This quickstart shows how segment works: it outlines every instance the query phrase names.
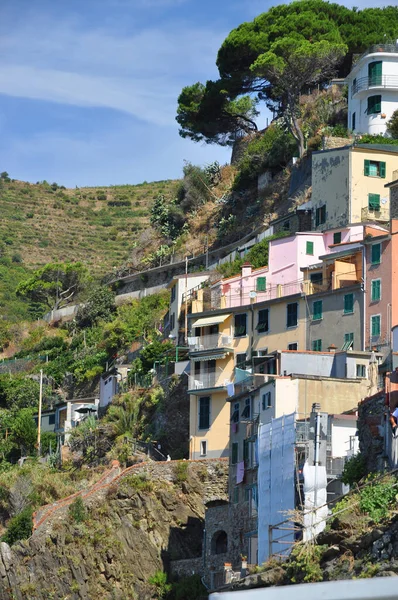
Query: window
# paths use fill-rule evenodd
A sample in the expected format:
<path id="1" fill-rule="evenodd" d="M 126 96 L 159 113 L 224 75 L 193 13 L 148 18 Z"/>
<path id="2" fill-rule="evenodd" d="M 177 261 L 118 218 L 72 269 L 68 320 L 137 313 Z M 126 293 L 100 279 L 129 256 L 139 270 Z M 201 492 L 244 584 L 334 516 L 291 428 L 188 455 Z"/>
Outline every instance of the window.
<path id="1" fill-rule="evenodd" d="M 356 377 L 361 378 L 366 378 L 366 366 L 362 364 L 357 364 L 356 367 Z"/>
<path id="2" fill-rule="evenodd" d="M 227 553 L 228 549 L 228 539 L 226 531 L 219 531 L 214 534 L 211 543 L 211 554 L 223 554 Z"/>
<path id="3" fill-rule="evenodd" d="M 309 255 L 313 255 L 314 253 L 314 242 L 310 241 L 307 241 L 306 244 L 306 254 Z"/>
<path id="4" fill-rule="evenodd" d="M 375 61 L 377 62 L 372 62 L 368 64 L 368 66 L 369 86 L 377 86 L 381 85 L 382 81 L 382 61 Z"/>
<path id="5" fill-rule="evenodd" d="M 380 195 L 378 194 L 369 193 L 368 196 L 368 207 L 370 211 L 380 211 Z"/>
<path id="6" fill-rule="evenodd" d="M 238 460 L 238 452 L 239 446 L 238 442 L 233 442 L 232 445 L 232 450 L 231 463 L 233 464 L 237 464 Z"/>
<path id="7" fill-rule="evenodd" d="M 55 414 L 50 414 L 49 417 L 49 425 L 55 425 Z"/>
<path id="8" fill-rule="evenodd" d="M 381 316 L 379 315 L 375 315 L 371 317 L 371 336 L 374 337 L 378 337 L 380 336 L 381 328 Z"/>
<path id="9" fill-rule="evenodd" d="M 231 420 L 232 420 L 233 423 L 238 423 L 239 421 L 239 413 L 240 405 L 239 403 L 235 403 L 234 405 L 234 409 Z"/>
<path id="10" fill-rule="evenodd" d="M 354 78 L 352 86 L 352 94 L 354 94 L 358 91 L 357 88 L 357 80 L 358 79 Z"/>
<path id="11" fill-rule="evenodd" d="M 377 244 L 373 244 L 371 247 L 371 263 L 372 265 L 376 264 L 380 264 L 381 260 L 381 245 L 382 244 L 378 243 Z"/>
<path id="12" fill-rule="evenodd" d="M 266 291 L 266 277 L 258 277 L 256 280 L 256 291 L 258 292 L 262 292 Z"/>
<path id="13" fill-rule="evenodd" d="M 199 429 L 209 429 L 210 425 L 210 397 L 200 397 L 199 400 Z"/>
<path id="14" fill-rule="evenodd" d="M 237 337 L 242 337 L 246 335 L 247 333 L 247 317 L 246 313 L 242 314 L 236 314 L 234 320 L 234 336 Z"/>
<path id="15" fill-rule="evenodd" d="M 283 230 L 285 231 L 289 231 L 290 229 L 290 221 L 288 220 L 283 223 Z"/>
<path id="16" fill-rule="evenodd" d="M 288 348 L 288 350 L 297 351 L 298 349 L 298 344 L 296 343 L 290 343 L 289 342 L 287 350 Z"/>
<path id="17" fill-rule="evenodd" d="M 236 355 L 236 367 L 241 369 L 245 369 L 246 368 L 247 354 L 245 353 L 241 353 Z"/>
<path id="18" fill-rule="evenodd" d="M 372 280 L 371 285 L 371 301 L 374 302 L 379 301 L 381 297 L 381 280 L 379 279 L 375 279 L 377 280 Z"/>
<path id="19" fill-rule="evenodd" d="M 335 232 L 333 235 L 333 244 L 340 244 L 341 242 L 341 232 Z"/>
<path id="20" fill-rule="evenodd" d="M 352 131 L 355 131 L 356 127 L 356 114 L 357 113 L 353 112 L 352 117 Z"/>
<path id="21" fill-rule="evenodd" d="M 237 486 L 235 486 L 233 492 L 233 503 L 236 504 L 239 502 L 239 487 Z"/>
<path id="22" fill-rule="evenodd" d="M 298 316 L 298 304 L 296 303 L 289 303 L 291 304 L 287 304 L 287 327 L 295 327 L 297 326 Z"/>
<path id="23" fill-rule="evenodd" d="M 368 97 L 367 107 L 367 111 L 366 111 L 368 115 L 375 114 L 380 114 L 381 112 L 381 95 L 374 95 L 376 96 L 372 96 Z"/>
<path id="24" fill-rule="evenodd" d="M 175 328 L 175 313 L 172 313 L 170 317 L 170 328 L 171 330 Z"/>
<path id="25" fill-rule="evenodd" d="M 326 205 L 323 205 L 323 206 L 316 209 L 316 226 L 318 226 L 325 223 L 326 221 Z"/>
<path id="26" fill-rule="evenodd" d="M 315 339 L 312 343 L 312 350 L 316 352 L 320 352 L 322 349 L 322 340 L 320 339 L 316 340 Z"/>
<path id="27" fill-rule="evenodd" d="M 262 395 L 262 410 L 264 410 L 271 407 L 271 392 L 266 392 L 266 393 Z"/>
<path id="28" fill-rule="evenodd" d="M 247 439 L 246 438 L 243 442 L 243 459 L 246 465 L 248 463 L 249 459 L 249 443 Z"/>
<path id="29" fill-rule="evenodd" d="M 365 159 L 364 164 L 364 174 L 365 176 L 385 178 L 386 176 L 386 163 L 381 161 L 374 161 Z"/>
<path id="30" fill-rule="evenodd" d="M 175 300 L 176 296 L 176 287 L 178 286 L 174 285 L 171 290 L 171 302 L 173 302 Z"/>
<path id="31" fill-rule="evenodd" d="M 207 441 L 201 441 L 200 444 L 200 455 L 202 456 L 206 456 L 207 454 Z"/>
<path id="32" fill-rule="evenodd" d="M 269 332 L 269 309 L 262 309 L 264 310 L 259 310 L 258 315 L 258 322 L 256 328 L 259 333 Z"/>
<path id="33" fill-rule="evenodd" d="M 200 375 L 201 369 L 201 365 L 200 361 L 196 361 L 194 364 L 194 374 L 196 375 Z"/>
<path id="34" fill-rule="evenodd" d="M 214 324 L 209 327 L 209 335 L 217 335 L 219 332 L 219 326 L 218 324 Z"/>
<path id="35" fill-rule="evenodd" d="M 251 402 L 250 398 L 247 398 L 245 401 L 245 407 L 242 412 L 242 414 L 241 416 L 246 419 L 250 419 L 251 415 Z"/>
<path id="36" fill-rule="evenodd" d="M 322 319 L 322 308 L 323 304 L 321 300 L 317 301 L 314 301 L 313 304 L 313 316 L 312 320 L 318 320 Z"/>
<path id="37" fill-rule="evenodd" d="M 323 276 L 322 272 L 318 272 L 316 273 L 312 273 L 310 276 L 310 280 L 312 284 L 317 285 L 322 285 L 323 281 Z"/>
<path id="38" fill-rule="evenodd" d="M 354 339 L 354 333 L 345 333 L 344 336 L 344 344 L 342 350 L 346 350 L 353 349 Z"/>
<path id="39" fill-rule="evenodd" d="M 344 314 L 352 314 L 354 311 L 354 294 L 350 293 L 352 294 L 348 294 L 344 295 Z"/>

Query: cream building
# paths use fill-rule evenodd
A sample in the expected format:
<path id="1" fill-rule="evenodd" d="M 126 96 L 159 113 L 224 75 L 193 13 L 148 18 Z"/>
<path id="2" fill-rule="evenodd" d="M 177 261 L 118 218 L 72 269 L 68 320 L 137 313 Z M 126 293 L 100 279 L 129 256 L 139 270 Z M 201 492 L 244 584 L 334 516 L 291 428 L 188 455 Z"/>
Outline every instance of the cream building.
<path id="1" fill-rule="evenodd" d="M 385 222 L 389 221 L 389 198 L 385 188 L 385 183 L 394 179 L 393 174 L 398 168 L 398 147 L 393 145 L 359 144 L 360 145 L 316 152 L 312 156 L 312 191 L 313 225 L 314 230 L 331 229 L 368 221 Z"/>

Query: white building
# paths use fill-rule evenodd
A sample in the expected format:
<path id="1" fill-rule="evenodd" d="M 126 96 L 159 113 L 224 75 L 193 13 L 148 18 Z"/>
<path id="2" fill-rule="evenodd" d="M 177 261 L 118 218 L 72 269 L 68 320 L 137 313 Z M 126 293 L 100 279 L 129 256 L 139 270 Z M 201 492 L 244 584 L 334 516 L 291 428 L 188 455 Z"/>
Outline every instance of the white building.
<path id="1" fill-rule="evenodd" d="M 206 283 L 209 279 L 209 272 L 197 272 L 190 274 L 184 274 L 175 276 L 167 286 L 171 293 L 170 299 L 169 316 L 168 328 L 170 337 L 178 341 L 179 333 L 179 320 L 183 303 L 185 299 L 185 294 L 189 295 L 188 300 L 191 301 L 195 296 L 195 292 L 200 289 L 202 285 Z"/>
<path id="2" fill-rule="evenodd" d="M 391 117 L 394 111 L 398 109 L 398 43 L 395 44 L 379 44 L 368 49 L 356 62 L 346 79 L 348 87 L 348 128 L 356 133 L 386 135 L 386 124 Z"/>

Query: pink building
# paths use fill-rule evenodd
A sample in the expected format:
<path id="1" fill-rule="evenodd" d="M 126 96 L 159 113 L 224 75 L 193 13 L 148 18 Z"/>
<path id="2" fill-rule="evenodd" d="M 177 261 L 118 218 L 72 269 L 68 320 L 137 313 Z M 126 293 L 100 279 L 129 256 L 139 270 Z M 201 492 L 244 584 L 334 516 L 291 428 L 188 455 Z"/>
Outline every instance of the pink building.
<path id="1" fill-rule="evenodd" d="M 302 269 L 321 262 L 320 257 L 341 249 L 342 245 L 355 243 L 364 240 L 366 225 L 354 225 L 343 228 L 321 232 L 301 232 L 291 236 L 270 241 L 269 248 L 269 265 L 253 270 L 249 263 L 243 264 L 241 274 L 217 282 L 212 288 L 215 307 L 227 308 L 246 305 L 300 293 L 302 289 Z M 385 233 L 385 229 L 375 225 L 373 229 L 380 229 L 381 235 Z"/>

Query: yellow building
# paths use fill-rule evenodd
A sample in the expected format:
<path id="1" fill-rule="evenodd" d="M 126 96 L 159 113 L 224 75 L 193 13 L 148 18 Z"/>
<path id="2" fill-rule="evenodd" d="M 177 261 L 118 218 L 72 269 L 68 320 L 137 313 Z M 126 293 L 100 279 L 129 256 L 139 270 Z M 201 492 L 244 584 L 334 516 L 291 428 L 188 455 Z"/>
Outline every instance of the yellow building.
<path id="1" fill-rule="evenodd" d="M 398 170 L 398 148 L 392 145 L 366 144 L 360 144 L 354 147 L 345 147 L 312 153 L 312 197 L 313 229 L 318 230 L 328 229 L 345 226 L 351 224 L 372 221 L 385 222 L 389 220 L 389 198 L 384 187 L 385 183 L 394 179 L 393 172 Z"/>
<path id="2" fill-rule="evenodd" d="M 202 457 L 214 458 L 222 456 L 228 456 L 230 415 L 227 400 L 228 396 L 233 394 L 233 384 L 249 377 L 255 372 L 261 372 L 265 355 L 276 349 L 305 350 L 306 338 L 306 309 L 304 298 L 299 294 L 260 303 L 208 312 L 199 312 L 189 315 L 189 325 L 190 371 L 188 389 L 190 400 L 190 458 L 196 459 Z M 194 308 L 201 309 L 200 302 Z"/>

